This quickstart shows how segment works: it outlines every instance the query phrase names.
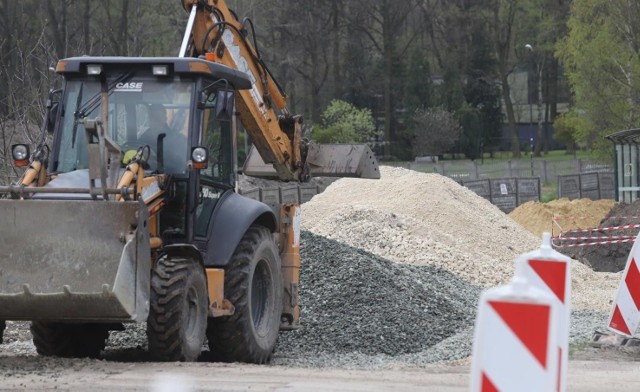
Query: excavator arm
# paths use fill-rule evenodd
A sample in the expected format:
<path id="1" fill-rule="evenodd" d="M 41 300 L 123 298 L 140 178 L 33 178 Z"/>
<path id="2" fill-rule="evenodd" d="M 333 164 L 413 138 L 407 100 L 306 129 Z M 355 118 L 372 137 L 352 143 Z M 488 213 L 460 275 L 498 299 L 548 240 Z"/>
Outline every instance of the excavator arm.
<path id="1" fill-rule="evenodd" d="M 301 128 L 302 118 L 291 114 L 287 108 L 286 95 L 272 76 L 257 49 L 253 27 L 249 19 L 240 20 L 227 6 L 225 0 L 181 0 L 185 9 L 190 15 L 180 55 L 203 56 L 207 60 L 223 64 L 231 68 L 248 74 L 252 84 L 251 90 L 236 90 L 236 100 L 240 121 L 250 136 L 255 148 L 251 150 L 244 166 L 244 173 L 253 176 L 275 178 L 285 181 L 306 181 L 312 176 L 380 178 L 376 157 L 367 145 L 323 145 L 303 141 Z M 300 208 L 296 203 L 285 203 L 280 206 L 279 235 L 280 253 L 285 294 L 283 301 L 281 329 L 296 329 L 299 325 L 299 302 L 298 297 L 300 260 L 299 225 Z M 252 45 L 249 36 L 254 37 Z"/>
<path id="2" fill-rule="evenodd" d="M 203 56 L 210 61 L 220 63 L 248 74 L 252 82 L 252 89 L 237 91 L 237 106 L 241 122 L 248 133 L 262 160 L 253 156 L 252 166 L 258 160 L 257 167 L 264 163 L 272 165 L 274 170 L 256 170 L 254 175 L 263 175 L 267 177 L 275 177 L 285 181 L 306 181 L 310 174 L 340 177 L 344 176 L 370 178 L 380 178 L 376 159 L 367 145 L 323 145 L 311 144 L 302 140 L 302 117 L 291 114 L 287 108 L 287 96 L 266 66 L 256 45 L 254 28 L 250 19 L 240 20 L 228 7 L 224 0 L 181 0 L 185 10 L 191 14 L 180 56 L 188 55 L 196 57 Z M 249 38 L 253 36 L 253 45 Z"/>

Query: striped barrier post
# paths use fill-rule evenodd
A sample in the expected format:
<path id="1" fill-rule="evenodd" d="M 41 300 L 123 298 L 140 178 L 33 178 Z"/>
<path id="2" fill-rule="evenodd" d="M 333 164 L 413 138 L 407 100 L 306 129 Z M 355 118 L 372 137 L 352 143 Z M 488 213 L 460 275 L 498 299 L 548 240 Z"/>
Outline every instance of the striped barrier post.
<path id="1" fill-rule="evenodd" d="M 565 232 L 561 232 L 559 236 L 552 237 L 552 245 L 557 248 L 569 248 L 618 244 L 633 242 L 635 241 L 636 236 L 632 235 L 620 234 L 605 235 L 601 233 L 616 231 L 624 233 L 624 230 L 634 230 L 640 228 L 640 224 L 625 225 L 606 227 L 600 227 L 584 229 L 573 229 Z M 592 232 L 597 235 L 591 235 Z"/>
<path id="2" fill-rule="evenodd" d="M 558 368 L 558 336 L 556 327 L 558 315 L 554 298 L 549 294 L 535 287 L 526 278 L 526 274 L 517 268 L 516 275 L 508 285 L 486 290 L 481 294 L 478 313 L 475 325 L 470 386 L 472 392 L 509 391 L 553 391 L 557 388 Z"/>
<path id="3" fill-rule="evenodd" d="M 595 231 L 601 232 L 604 231 L 613 231 L 631 229 L 635 229 L 640 228 L 640 224 L 631 224 L 627 225 L 623 225 L 606 227 L 601 227 L 581 229 L 574 229 L 561 233 L 564 235 L 572 233 L 587 233 Z"/>
<path id="4" fill-rule="evenodd" d="M 617 333 L 630 337 L 635 333 L 640 322 L 640 246 L 636 238 L 629 255 L 619 286 L 613 308 L 610 315 L 608 328 Z"/>
<path id="5" fill-rule="evenodd" d="M 571 303 L 571 259 L 551 248 L 551 233 L 544 232 L 540 249 L 530 252 L 519 257 L 516 261 L 517 266 L 525 275 L 528 281 L 534 286 L 548 293 L 553 299 L 554 305 L 558 310 L 558 322 L 556 326 L 558 333 L 558 377 L 556 391 L 566 391 L 566 378 L 568 363 L 568 349 Z"/>

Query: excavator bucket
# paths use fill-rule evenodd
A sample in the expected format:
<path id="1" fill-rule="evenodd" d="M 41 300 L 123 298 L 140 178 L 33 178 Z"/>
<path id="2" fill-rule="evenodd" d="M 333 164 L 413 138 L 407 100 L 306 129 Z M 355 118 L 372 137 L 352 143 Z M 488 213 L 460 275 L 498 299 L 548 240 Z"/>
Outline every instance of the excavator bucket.
<path id="1" fill-rule="evenodd" d="M 13 200 L 0 200 L 0 320 L 94 321 L 107 322 L 132 321 L 140 322 L 146 320 L 149 308 L 150 258 L 147 209 L 144 204 L 132 201 L 126 202 L 82 200 Z"/>
<path id="2" fill-rule="evenodd" d="M 368 146 L 364 144 L 309 144 L 306 161 L 312 177 L 352 177 L 372 179 L 380 179 L 380 173 L 376 157 Z M 277 178 L 277 174 L 273 166 L 264 162 L 257 149 L 252 148 L 249 153 L 243 169 L 244 173 L 250 176 L 265 178 Z"/>

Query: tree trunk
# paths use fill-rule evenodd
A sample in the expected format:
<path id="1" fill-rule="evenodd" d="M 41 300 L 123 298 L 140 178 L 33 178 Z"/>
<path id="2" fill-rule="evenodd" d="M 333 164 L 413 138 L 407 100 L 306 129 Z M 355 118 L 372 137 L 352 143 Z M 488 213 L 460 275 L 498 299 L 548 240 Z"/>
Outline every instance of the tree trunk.
<path id="1" fill-rule="evenodd" d="M 383 37 L 384 65 L 383 85 L 384 93 L 384 111 L 385 115 L 384 130 L 385 141 L 384 154 L 386 159 L 391 159 L 391 144 L 393 140 L 393 130 L 392 132 L 393 117 L 392 84 L 394 70 L 393 67 L 393 60 L 394 56 L 393 45 L 394 40 L 393 33 L 394 35 L 393 26 L 389 26 L 390 22 L 387 17 L 387 13 L 383 13 L 383 17 L 382 30 Z"/>
<path id="2" fill-rule="evenodd" d="M 537 68 L 538 72 L 537 79 L 537 113 L 538 117 L 537 126 L 537 139 L 535 143 L 535 148 L 533 152 L 535 157 L 541 157 L 541 149 L 544 142 L 543 117 L 543 95 L 542 82 L 544 66 L 545 58 L 544 60 L 544 56 Z"/>
<path id="3" fill-rule="evenodd" d="M 517 11 L 516 0 L 497 0 L 492 3 L 492 27 L 493 43 L 497 62 L 497 68 L 501 83 L 501 89 L 504 103 L 507 114 L 508 125 L 511 131 L 511 150 L 513 158 L 521 158 L 519 134 L 515 119 L 513 104 L 511 100 L 508 76 L 511 72 L 509 59 L 510 53 L 513 49 L 513 42 L 515 23 L 515 19 Z"/>
<path id="4" fill-rule="evenodd" d="M 82 24 L 83 28 L 83 37 L 84 55 L 90 55 L 91 51 L 90 36 L 90 25 L 91 27 L 90 18 L 90 14 L 91 0 L 85 0 L 84 9 L 84 23 Z"/>
<path id="5" fill-rule="evenodd" d="M 66 1 L 61 1 L 59 2 L 47 2 L 47 8 L 51 21 L 50 29 L 53 37 L 56 55 L 57 58 L 62 58 L 66 57 L 67 34 L 66 17 Z"/>
<path id="6" fill-rule="evenodd" d="M 332 3 L 333 37 L 333 51 L 332 56 L 333 62 L 332 66 L 333 72 L 333 96 L 336 98 L 341 98 L 342 96 L 341 65 L 340 44 L 340 6 L 337 0 L 333 0 Z"/>
<path id="7" fill-rule="evenodd" d="M 511 150 L 513 158 L 517 158 L 521 157 L 519 136 L 518 129 L 516 123 L 515 116 L 510 94 L 510 89 L 507 78 L 506 69 L 505 72 L 501 72 L 501 89 L 507 115 L 507 119 L 510 131 L 511 131 Z"/>

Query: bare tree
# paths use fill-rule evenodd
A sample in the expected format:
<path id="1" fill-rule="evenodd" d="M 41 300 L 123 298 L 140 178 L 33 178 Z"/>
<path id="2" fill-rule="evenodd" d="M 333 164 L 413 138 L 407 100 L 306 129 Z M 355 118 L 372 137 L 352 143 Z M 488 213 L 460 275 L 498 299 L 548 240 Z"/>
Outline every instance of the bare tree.
<path id="1" fill-rule="evenodd" d="M 518 130 L 516 123 L 513 105 L 508 77 L 512 71 L 513 67 L 513 53 L 514 49 L 513 45 L 515 34 L 517 16 L 519 13 L 518 0 L 486 0 L 487 12 L 485 18 L 488 25 L 493 43 L 496 61 L 497 73 L 500 81 L 502 96 L 506 111 L 508 124 L 511 131 L 511 148 L 512 156 L 516 158 L 521 156 Z"/>
<path id="2" fill-rule="evenodd" d="M 10 151 L 11 145 L 18 143 L 33 143 L 39 134 L 40 126 L 43 120 L 44 104 L 46 97 L 47 89 L 50 84 L 51 75 L 48 70 L 48 65 L 45 59 L 49 58 L 49 52 L 54 51 L 52 44 L 47 44 L 45 39 L 46 33 L 44 27 L 35 38 L 36 40 L 17 41 L 11 54 L 14 61 L 14 66 L 10 68 L 3 68 L 0 76 L 6 82 L 5 99 L 9 108 L 6 114 L 0 117 L 0 183 L 8 183 L 15 179 L 19 173 L 13 166 Z"/>
<path id="3" fill-rule="evenodd" d="M 397 61 L 404 55 L 420 30 L 415 25 L 411 31 L 407 30 L 406 20 L 417 10 L 417 0 L 410 0 L 399 2 L 392 0 L 358 0 L 355 4 L 355 12 L 346 13 L 352 26 L 358 29 L 369 38 L 382 62 L 383 73 L 382 77 L 384 106 L 384 135 L 385 139 L 384 156 L 389 159 L 391 155 L 391 148 L 390 143 L 395 135 L 393 130 L 395 110 L 394 94 L 396 94 L 395 83 L 398 74 Z"/>

